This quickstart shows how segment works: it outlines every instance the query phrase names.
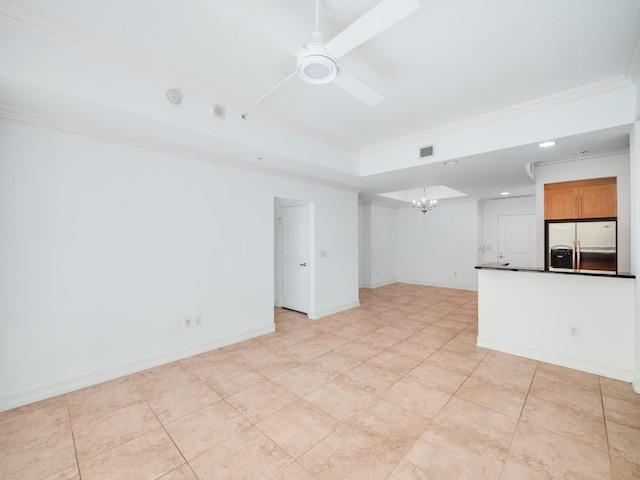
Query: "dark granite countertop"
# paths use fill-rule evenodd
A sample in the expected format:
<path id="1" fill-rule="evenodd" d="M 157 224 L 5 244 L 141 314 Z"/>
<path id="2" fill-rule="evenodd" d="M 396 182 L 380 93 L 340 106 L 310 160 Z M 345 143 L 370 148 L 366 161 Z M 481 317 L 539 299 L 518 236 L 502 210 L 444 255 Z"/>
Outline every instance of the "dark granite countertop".
<path id="1" fill-rule="evenodd" d="M 627 272 L 608 272 L 586 271 L 560 270 L 547 270 L 543 268 L 535 267 L 527 267 L 513 266 L 506 263 L 490 262 L 475 267 L 475 269 L 482 270 L 480 269 L 489 270 L 505 270 L 510 271 L 533 272 L 551 274 L 580 275 L 605 277 L 628 278 L 635 278 L 635 275 Z"/>

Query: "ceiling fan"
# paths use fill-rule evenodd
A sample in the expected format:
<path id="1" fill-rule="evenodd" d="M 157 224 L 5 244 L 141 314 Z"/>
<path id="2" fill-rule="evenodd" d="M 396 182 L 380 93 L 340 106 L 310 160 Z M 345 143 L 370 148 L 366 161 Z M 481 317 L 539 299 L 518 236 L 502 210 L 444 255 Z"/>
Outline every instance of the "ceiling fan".
<path id="1" fill-rule="evenodd" d="M 384 96 L 337 65 L 337 60 L 344 55 L 389 27 L 421 8 L 418 0 L 384 0 L 374 7 L 328 42 L 324 42 L 319 26 L 319 12 L 320 0 L 316 0 L 315 30 L 312 34 L 311 42 L 301 45 L 237 7 L 229 0 L 222 1 L 216 0 L 216 8 L 221 7 L 221 13 L 229 19 L 253 31 L 275 46 L 297 58 L 297 69 L 256 101 L 257 103 L 270 104 L 297 77 L 310 84 L 334 83 L 367 105 L 373 107 L 383 100 Z"/>

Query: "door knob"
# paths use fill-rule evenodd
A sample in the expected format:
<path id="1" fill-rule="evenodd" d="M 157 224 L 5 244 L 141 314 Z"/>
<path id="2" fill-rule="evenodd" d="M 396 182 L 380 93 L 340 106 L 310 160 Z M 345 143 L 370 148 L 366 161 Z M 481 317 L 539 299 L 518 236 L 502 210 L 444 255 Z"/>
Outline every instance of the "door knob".
<path id="1" fill-rule="evenodd" d="M 300 266 L 304 266 L 305 268 L 307 266 L 306 261 L 305 263 L 301 263 Z"/>

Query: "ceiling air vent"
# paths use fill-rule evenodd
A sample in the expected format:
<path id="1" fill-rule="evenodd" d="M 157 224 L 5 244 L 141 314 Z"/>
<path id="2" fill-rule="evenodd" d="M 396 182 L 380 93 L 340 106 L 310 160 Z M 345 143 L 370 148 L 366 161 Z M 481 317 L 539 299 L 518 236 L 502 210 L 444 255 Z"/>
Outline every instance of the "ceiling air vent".
<path id="1" fill-rule="evenodd" d="M 420 148 L 420 158 L 428 157 L 433 155 L 434 153 L 434 146 L 432 145 L 430 146 L 428 146 Z"/>

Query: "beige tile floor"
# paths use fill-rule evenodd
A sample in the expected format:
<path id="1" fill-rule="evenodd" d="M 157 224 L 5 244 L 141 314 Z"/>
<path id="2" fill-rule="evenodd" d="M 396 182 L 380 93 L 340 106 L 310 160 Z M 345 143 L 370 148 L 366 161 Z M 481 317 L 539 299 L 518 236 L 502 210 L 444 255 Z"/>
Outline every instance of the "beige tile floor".
<path id="1" fill-rule="evenodd" d="M 640 479 L 640 395 L 633 393 L 630 384 L 476 347 L 477 294 L 466 291 L 397 284 L 360 292 L 361 307 L 312 322 L 299 313 L 276 309 L 275 333 L 0 414 L 0 478 L 36 480 L 161 479 L 165 480 L 256 479 L 392 479 Z"/>

